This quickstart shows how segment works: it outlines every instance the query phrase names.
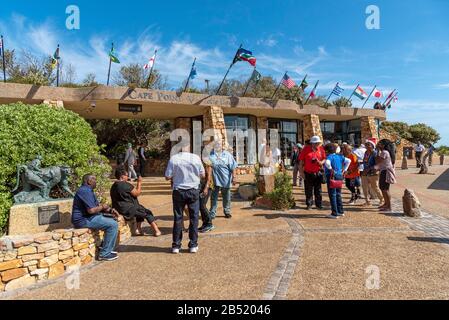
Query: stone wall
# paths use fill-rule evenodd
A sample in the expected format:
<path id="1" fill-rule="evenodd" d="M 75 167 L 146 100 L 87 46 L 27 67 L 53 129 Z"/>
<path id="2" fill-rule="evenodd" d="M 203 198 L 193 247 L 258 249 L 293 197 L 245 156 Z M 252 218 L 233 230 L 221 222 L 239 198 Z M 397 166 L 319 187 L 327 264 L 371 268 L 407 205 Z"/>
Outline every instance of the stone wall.
<path id="1" fill-rule="evenodd" d="M 203 117 L 203 131 L 210 129 L 214 129 L 214 134 L 222 137 L 224 143 L 227 143 L 227 137 L 225 123 L 224 114 L 222 108 L 218 106 L 211 106 L 206 108 Z M 209 144 L 206 141 L 205 144 Z"/>
<path id="2" fill-rule="evenodd" d="M 310 140 L 313 136 L 318 136 L 322 139 L 324 138 L 323 137 L 320 124 L 320 119 L 318 115 L 310 114 L 312 115 L 306 115 L 304 118 L 304 123 L 303 121 L 304 129 L 304 141 Z"/>
<path id="3" fill-rule="evenodd" d="M 101 244 L 103 232 L 95 232 L 88 229 L 62 229 L 50 232 L 26 236 L 17 236 L 0 238 L 0 292 L 5 291 L 10 291 L 26 287 L 49 279 L 53 279 L 62 276 L 72 268 L 87 265 L 93 262 L 96 256 L 96 248 Z M 120 229 L 118 242 L 131 238 L 131 230 L 121 216 L 119 222 L 119 229 Z"/>

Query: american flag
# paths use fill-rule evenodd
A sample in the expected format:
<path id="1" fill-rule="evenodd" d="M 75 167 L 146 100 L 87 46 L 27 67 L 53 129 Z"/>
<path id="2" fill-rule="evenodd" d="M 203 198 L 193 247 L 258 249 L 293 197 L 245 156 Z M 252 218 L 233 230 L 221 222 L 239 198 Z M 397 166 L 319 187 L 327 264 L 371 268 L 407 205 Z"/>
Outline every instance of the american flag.
<path id="1" fill-rule="evenodd" d="M 288 76 L 288 74 L 285 74 L 282 80 L 282 85 L 283 85 L 289 89 L 293 88 L 296 84 L 291 77 Z"/>

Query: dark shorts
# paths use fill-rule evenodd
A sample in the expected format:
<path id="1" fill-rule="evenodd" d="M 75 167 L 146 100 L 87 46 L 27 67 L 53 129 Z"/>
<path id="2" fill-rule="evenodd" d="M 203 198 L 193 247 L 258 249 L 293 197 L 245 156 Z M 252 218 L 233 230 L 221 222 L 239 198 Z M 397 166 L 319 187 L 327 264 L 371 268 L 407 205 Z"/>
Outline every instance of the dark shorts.
<path id="1" fill-rule="evenodd" d="M 386 182 L 387 175 L 387 171 L 385 170 L 380 173 L 379 183 L 379 187 L 381 191 L 389 191 L 390 189 L 390 184 Z"/>

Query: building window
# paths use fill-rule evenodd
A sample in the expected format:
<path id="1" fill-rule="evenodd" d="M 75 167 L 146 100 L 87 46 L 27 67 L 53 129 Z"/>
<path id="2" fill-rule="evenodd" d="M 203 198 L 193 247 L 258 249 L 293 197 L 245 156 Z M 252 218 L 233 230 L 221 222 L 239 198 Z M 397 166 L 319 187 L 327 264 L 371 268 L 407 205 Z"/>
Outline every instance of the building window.
<path id="1" fill-rule="evenodd" d="M 295 120 L 287 120 L 273 119 L 269 119 L 268 122 L 268 133 L 267 131 L 268 138 L 267 140 L 269 141 L 270 134 L 269 130 L 274 129 L 278 130 L 279 138 L 279 147 L 281 151 L 281 157 L 284 161 L 287 166 L 291 165 L 290 160 L 291 156 L 293 152 L 293 147 L 299 142 L 297 141 L 302 141 L 302 130 L 299 130 L 300 124 Z M 300 135 L 297 134 L 300 132 Z"/>
<path id="2" fill-rule="evenodd" d="M 257 154 L 256 147 L 257 143 L 254 130 L 248 130 L 251 129 L 255 129 L 256 125 L 256 120 L 254 117 L 235 115 L 225 115 L 225 127 L 226 127 L 228 143 L 232 148 L 234 157 L 239 165 L 252 164 L 257 164 Z"/>
<path id="3" fill-rule="evenodd" d="M 321 128 L 323 135 L 324 140 L 340 144 L 346 142 L 352 145 L 359 145 L 361 142 L 361 120 L 354 120 L 350 121 L 330 122 L 321 122 Z"/>

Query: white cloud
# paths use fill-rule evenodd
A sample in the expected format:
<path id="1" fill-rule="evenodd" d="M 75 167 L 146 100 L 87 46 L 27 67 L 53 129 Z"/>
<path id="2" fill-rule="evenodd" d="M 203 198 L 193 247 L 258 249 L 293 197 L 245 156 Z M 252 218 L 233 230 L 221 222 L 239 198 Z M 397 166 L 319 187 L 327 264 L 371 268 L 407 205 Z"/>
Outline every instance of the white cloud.
<path id="1" fill-rule="evenodd" d="M 446 84 L 439 84 L 435 85 L 436 88 L 441 89 L 449 89 L 449 83 L 444 83 Z"/>

